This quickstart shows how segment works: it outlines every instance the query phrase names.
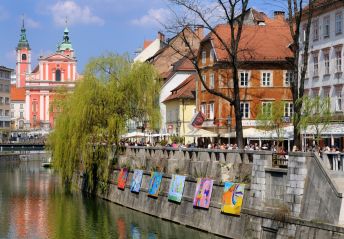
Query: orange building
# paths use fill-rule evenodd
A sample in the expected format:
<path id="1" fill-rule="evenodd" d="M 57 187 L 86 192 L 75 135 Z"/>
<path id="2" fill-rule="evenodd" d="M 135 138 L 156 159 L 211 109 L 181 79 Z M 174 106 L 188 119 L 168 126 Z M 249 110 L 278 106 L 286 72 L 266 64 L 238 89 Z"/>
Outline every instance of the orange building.
<path id="1" fill-rule="evenodd" d="M 54 99 L 54 95 L 57 89 L 61 87 L 65 87 L 72 90 L 75 86 L 75 82 L 78 77 L 76 66 L 77 61 L 69 37 L 69 32 L 67 28 L 65 28 L 62 42 L 58 46 L 56 52 L 48 56 L 38 58 L 38 64 L 31 73 L 31 50 L 27 38 L 24 23 L 21 30 L 21 35 L 20 40 L 16 49 L 17 53 L 17 65 L 16 69 L 17 79 L 17 88 L 25 87 L 26 91 L 25 96 L 25 128 L 40 128 L 49 129 L 53 127 L 55 118 L 54 111 L 51 106 Z"/>
<path id="2" fill-rule="evenodd" d="M 244 25 L 241 40 L 239 44 L 239 78 L 241 109 L 244 128 L 257 126 L 256 117 L 259 109 L 271 110 L 272 102 L 277 101 L 283 101 L 284 105 L 285 117 L 292 117 L 292 100 L 290 88 L 290 79 L 291 75 L 289 71 L 290 67 L 288 63 L 287 58 L 292 56 L 288 47 L 291 41 L 291 38 L 288 25 L 282 12 L 275 12 L 275 16 L 272 20 L 263 13 L 259 13 L 251 9 L 250 12 L 253 19 Z M 219 39 L 213 34 L 209 33 L 201 42 L 198 58 L 198 64 L 201 68 L 202 77 L 209 88 L 216 90 L 230 96 L 233 94 L 233 85 L 231 68 L 228 55 L 221 44 Z M 234 131 L 235 120 L 234 107 L 231 107 L 228 101 L 207 92 L 199 79 L 196 84 L 197 100 L 196 104 L 198 110 L 204 113 L 206 119 L 203 123 L 202 128 L 216 133 L 223 138 L 229 129 L 227 121 L 228 117 L 232 118 L 231 125 L 232 131 Z M 215 30 L 222 39 L 230 39 L 230 25 L 222 24 L 216 27 Z"/>

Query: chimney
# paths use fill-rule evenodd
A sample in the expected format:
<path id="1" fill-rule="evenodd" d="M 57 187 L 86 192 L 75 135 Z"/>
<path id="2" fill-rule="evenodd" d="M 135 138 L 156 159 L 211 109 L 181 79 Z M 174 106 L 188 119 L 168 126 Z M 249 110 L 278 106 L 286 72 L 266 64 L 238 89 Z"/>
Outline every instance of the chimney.
<path id="1" fill-rule="evenodd" d="M 204 37 L 204 26 L 202 25 L 197 25 L 194 27 L 194 31 L 197 37 L 198 35 L 199 39 L 203 39 Z"/>
<path id="2" fill-rule="evenodd" d="M 274 11 L 274 19 L 283 19 L 284 21 L 285 17 L 285 12 L 283 11 Z"/>
<path id="3" fill-rule="evenodd" d="M 157 38 L 161 41 L 164 42 L 165 42 L 165 35 L 161 32 L 159 30 Z"/>

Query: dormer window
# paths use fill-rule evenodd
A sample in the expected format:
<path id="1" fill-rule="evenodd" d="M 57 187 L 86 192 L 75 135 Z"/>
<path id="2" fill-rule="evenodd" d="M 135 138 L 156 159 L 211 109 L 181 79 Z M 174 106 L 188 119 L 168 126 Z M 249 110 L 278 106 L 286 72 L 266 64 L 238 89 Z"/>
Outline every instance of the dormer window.
<path id="1" fill-rule="evenodd" d="M 206 64 L 206 55 L 207 55 L 206 51 L 202 51 L 202 63 L 203 65 Z"/>

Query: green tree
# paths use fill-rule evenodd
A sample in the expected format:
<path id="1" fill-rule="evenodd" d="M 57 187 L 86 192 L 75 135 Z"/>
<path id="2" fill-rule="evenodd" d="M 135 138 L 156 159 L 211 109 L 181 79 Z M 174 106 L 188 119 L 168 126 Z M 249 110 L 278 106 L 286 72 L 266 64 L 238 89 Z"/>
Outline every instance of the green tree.
<path id="1" fill-rule="evenodd" d="M 144 119 L 149 120 L 150 126 L 154 127 L 159 125 L 160 115 L 158 106 L 159 82 L 157 73 L 151 65 L 144 63 L 131 64 L 128 57 L 114 54 L 108 54 L 98 58 L 91 59 L 86 67 L 83 79 L 78 82 L 73 93 L 67 93 L 57 99 L 55 105 L 61 112 L 57 118 L 54 132 L 50 136 L 49 141 L 53 156 L 54 167 L 60 171 L 65 182 L 70 184 L 74 171 L 83 171 L 87 179 L 87 186 L 89 190 L 95 189 L 95 181 L 107 182 L 110 174 L 113 162 L 117 155 L 120 136 L 125 131 L 126 123 L 129 119 L 139 121 Z"/>
<path id="2" fill-rule="evenodd" d="M 284 114 L 284 101 L 274 101 L 269 104 L 265 104 L 260 108 L 258 110 L 257 119 L 259 123 L 259 128 L 260 128 L 267 131 L 271 131 L 276 133 L 278 145 L 276 146 L 280 148 L 280 144 L 284 141 L 285 128 L 288 124 L 288 121 L 285 119 Z"/>
<path id="3" fill-rule="evenodd" d="M 301 99 L 302 101 L 303 107 L 300 121 L 299 126 L 300 131 L 302 130 L 306 131 L 309 126 L 315 131 L 315 137 L 318 147 L 320 141 L 322 132 L 327 128 L 330 123 L 332 115 L 331 114 L 330 97 L 324 97 L 316 96 L 314 97 L 305 96 Z"/>

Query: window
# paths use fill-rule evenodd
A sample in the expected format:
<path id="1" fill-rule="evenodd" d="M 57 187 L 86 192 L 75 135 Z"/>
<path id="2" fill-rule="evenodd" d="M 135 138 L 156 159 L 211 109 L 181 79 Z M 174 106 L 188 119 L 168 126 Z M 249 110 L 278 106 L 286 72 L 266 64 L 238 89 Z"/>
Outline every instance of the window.
<path id="1" fill-rule="evenodd" d="M 342 111 L 342 93 L 341 89 L 337 89 L 339 90 L 336 90 L 336 101 L 335 110 L 338 111 Z"/>
<path id="2" fill-rule="evenodd" d="M 293 103 L 289 102 L 285 102 L 284 107 L 284 116 L 287 117 L 292 117 L 293 115 Z"/>
<path id="3" fill-rule="evenodd" d="M 202 79 L 205 85 L 207 83 L 206 80 L 206 75 L 202 75 Z M 205 88 L 202 82 L 201 83 L 201 91 L 205 91 Z"/>
<path id="4" fill-rule="evenodd" d="M 11 118 L 14 118 L 14 112 L 11 112 Z"/>
<path id="5" fill-rule="evenodd" d="M 302 42 L 304 43 L 306 40 L 306 33 L 307 25 L 305 24 L 303 24 L 302 29 Z"/>
<path id="6" fill-rule="evenodd" d="M 263 72 L 262 75 L 262 86 L 272 86 L 271 76 L 271 72 Z"/>
<path id="7" fill-rule="evenodd" d="M 10 122 L 8 121 L 3 122 L 5 123 L 5 127 L 10 127 Z"/>
<path id="8" fill-rule="evenodd" d="M 219 88 L 224 88 L 225 86 L 225 84 L 222 76 L 220 72 L 219 71 L 218 76 Z"/>
<path id="9" fill-rule="evenodd" d="M 9 110 L 5 110 L 5 116 L 9 116 L 10 112 Z"/>
<path id="10" fill-rule="evenodd" d="M 262 102 L 262 114 L 267 116 L 271 116 L 272 112 L 272 102 Z"/>
<path id="11" fill-rule="evenodd" d="M 57 81 L 61 81 L 61 70 L 59 69 L 57 69 L 55 73 L 55 80 Z"/>
<path id="12" fill-rule="evenodd" d="M 3 91 L 3 84 L 0 84 L 0 91 Z"/>
<path id="13" fill-rule="evenodd" d="M 323 30 L 324 38 L 328 38 L 330 35 L 330 16 L 325 16 L 327 17 L 324 17 L 323 21 L 324 25 Z"/>
<path id="14" fill-rule="evenodd" d="M 292 80 L 293 76 L 293 72 L 291 71 L 286 71 L 285 76 L 284 82 L 284 86 L 290 86 L 290 84 Z"/>
<path id="15" fill-rule="evenodd" d="M 23 109 L 23 104 L 20 104 L 20 109 Z"/>
<path id="16" fill-rule="evenodd" d="M 25 61 L 27 60 L 27 55 L 26 54 L 22 54 L 22 60 Z"/>
<path id="17" fill-rule="evenodd" d="M 203 65 L 206 64 L 206 54 L 207 56 L 206 51 L 202 51 L 202 63 Z"/>
<path id="18" fill-rule="evenodd" d="M 240 72 L 240 86 L 244 86 L 246 87 L 248 86 L 249 78 L 249 73 L 247 72 Z"/>
<path id="19" fill-rule="evenodd" d="M 324 53 L 324 57 L 325 71 L 325 75 L 331 74 L 330 73 L 330 64 L 329 57 L 329 53 L 327 52 L 328 53 Z"/>
<path id="20" fill-rule="evenodd" d="M 0 116 L 3 116 L 3 109 L 0 109 Z"/>
<path id="21" fill-rule="evenodd" d="M 5 89 L 5 92 L 10 92 L 10 88 L 9 85 L 4 85 Z"/>
<path id="22" fill-rule="evenodd" d="M 3 97 L 0 97 L 0 104 L 3 104 L 4 102 L 4 101 Z"/>
<path id="23" fill-rule="evenodd" d="M 214 120 L 214 102 L 210 102 L 208 105 L 209 109 L 208 112 L 209 114 L 207 118 L 212 120 L 213 118 Z"/>
<path id="24" fill-rule="evenodd" d="M 5 97 L 5 103 L 6 105 L 10 104 L 9 99 L 8 97 Z"/>
<path id="25" fill-rule="evenodd" d="M 214 73 L 211 73 L 210 76 L 210 80 L 209 87 L 210 89 L 214 89 Z"/>
<path id="26" fill-rule="evenodd" d="M 313 41 L 317 41 L 319 38 L 319 20 L 317 19 L 313 21 Z"/>
<path id="27" fill-rule="evenodd" d="M 336 72 L 341 72 L 342 70 L 342 55 L 341 57 L 342 52 L 341 49 L 337 49 L 335 54 L 336 56 Z"/>
<path id="28" fill-rule="evenodd" d="M 318 56 L 317 54 L 313 56 L 313 74 L 314 76 L 318 76 Z"/>
<path id="29" fill-rule="evenodd" d="M 20 118 L 21 118 L 25 117 L 23 116 L 23 112 L 20 112 Z"/>
<path id="30" fill-rule="evenodd" d="M 241 102 L 240 105 L 240 111 L 243 119 L 249 119 L 250 117 L 250 109 L 249 105 L 250 106 L 248 102 Z"/>
<path id="31" fill-rule="evenodd" d="M 213 47 L 210 51 L 210 57 L 209 55 L 210 62 L 214 62 L 214 57 L 215 59 L 214 55 L 214 51 Z"/>
<path id="32" fill-rule="evenodd" d="M 200 110 L 205 116 L 207 112 L 206 111 L 206 103 L 201 103 L 200 108 Z"/>
<path id="33" fill-rule="evenodd" d="M 342 33 L 342 12 L 338 12 L 337 14 L 336 12 L 335 19 L 335 31 L 336 35 L 338 35 Z"/>
<path id="34" fill-rule="evenodd" d="M 12 102 L 11 107 L 11 109 L 14 109 L 14 104 Z"/>

